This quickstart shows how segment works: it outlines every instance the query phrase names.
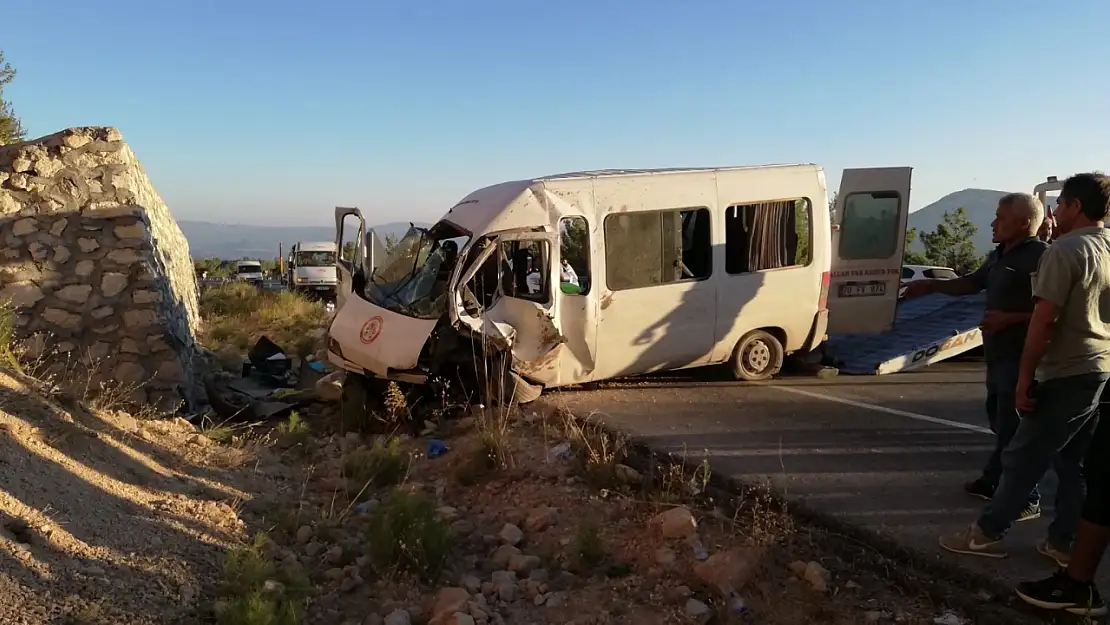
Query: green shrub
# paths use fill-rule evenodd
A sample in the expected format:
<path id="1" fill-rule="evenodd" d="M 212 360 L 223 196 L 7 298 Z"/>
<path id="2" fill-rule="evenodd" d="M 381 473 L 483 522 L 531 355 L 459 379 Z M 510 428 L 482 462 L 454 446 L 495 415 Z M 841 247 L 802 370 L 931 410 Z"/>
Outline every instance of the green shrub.
<path id="1" fill-rule="evenodd" d="M 382 572 L 389 570 L 405 570 L 416 574 L 428 582 L 434 581 L 442 571 L 448 559 L 450 550 L 450 537 L 448 524 L 437 515 L 435 505 L 430 499 L 422 495 L 398 491 L 393 492 L 371 512 L 368 526 L 369 538 L 369 554 L 375 566 Z"/>
<path id="2" fill-rule="evenodd" d="M 386 442 L 378 439 L 371 448 L 350 452 L 343 458 L 343 469 L 345 477 L 354 482 L 353 486 L 357 492 L 364 487 L 380 488 L 401 483 L 407 474 L 409 466 L 409 457 L 401 445 L 400 439 L 393 437 Z"/>
<path id="3" fill-rule="evenodd" d="M 268 538 L 263 534 L 257 534 L 251 543 L 229 550 L 224 565 L 224 577 L 220 592 L 221 600 L 216 616 L 221 625 L 297 625 L 301 619 L 298 601 L 308 590 L 307 578 L 288 569 L 280 569 L 263 553 Z"/>

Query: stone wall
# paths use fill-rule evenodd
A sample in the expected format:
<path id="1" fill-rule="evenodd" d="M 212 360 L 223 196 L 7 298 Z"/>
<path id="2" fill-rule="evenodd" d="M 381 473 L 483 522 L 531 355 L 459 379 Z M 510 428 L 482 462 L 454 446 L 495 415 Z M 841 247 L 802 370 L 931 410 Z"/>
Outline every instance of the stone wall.
<path id="1" fill-rule="evenodd" d="M 144 386 L 135 398 L 164 405 L 198 398 L 197 366 L 200 352 L 195 337 L 199 321 L 197 288 L 188 242 L 117 129 L 104 127 L 73 128 L 32 141 L 0 147 L 0 302 L 7 301 L 16 312 L 16 331 L 62 375 L 83 375 L 90 370 L 95 382 Z M 72 371 L 77 365 L 85 368 L 80 374 Z"/>

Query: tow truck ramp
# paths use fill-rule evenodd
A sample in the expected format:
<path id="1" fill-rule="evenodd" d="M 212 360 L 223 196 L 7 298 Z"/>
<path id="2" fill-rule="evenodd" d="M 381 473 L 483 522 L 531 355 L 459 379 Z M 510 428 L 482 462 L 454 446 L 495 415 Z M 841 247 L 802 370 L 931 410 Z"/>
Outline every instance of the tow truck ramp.
<path id="1" fill-rule="evenodd" d="M 843 374 L 878 375 L 916 370 L 982 346 L 982 335 L 979 326 L 985 307 L 985 294 L 957 297 L 935 294 L 899 303 L 893 330 L 878 334 L 831 335 L 826 342 L 826 353 Z"/>

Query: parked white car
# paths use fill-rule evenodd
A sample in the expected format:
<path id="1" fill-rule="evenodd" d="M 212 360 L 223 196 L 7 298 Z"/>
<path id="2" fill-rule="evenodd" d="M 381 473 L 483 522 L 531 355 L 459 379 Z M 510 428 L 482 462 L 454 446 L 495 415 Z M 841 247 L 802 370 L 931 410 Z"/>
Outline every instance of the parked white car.
<path id="1" fill-rule="evenodd" d="M 903 265 L 901 272 L 901 286 L 899 292 L 899 298 L 903 295 L 905 290 L 906 284 L 910 282 L 928 279 L 955 279 L 959 277 L 953 269 L 944 267 L 934 266 L 912 265 Z"/>

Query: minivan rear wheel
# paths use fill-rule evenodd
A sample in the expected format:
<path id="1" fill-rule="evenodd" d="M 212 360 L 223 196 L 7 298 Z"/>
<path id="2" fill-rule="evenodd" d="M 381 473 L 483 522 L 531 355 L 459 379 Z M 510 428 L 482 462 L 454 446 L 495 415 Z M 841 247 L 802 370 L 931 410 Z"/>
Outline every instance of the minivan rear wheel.
<path id="1" fill-rule="evenodd" d="M 734 350 L 730 364 L 734 375 L 738 380 L 749 381 L 761 381 L 770 379 L 780 372 L 784 361 L 784 349 L 782 343 L 773 335 L 763 330 L 755 330 L 743 336 Z"/>

